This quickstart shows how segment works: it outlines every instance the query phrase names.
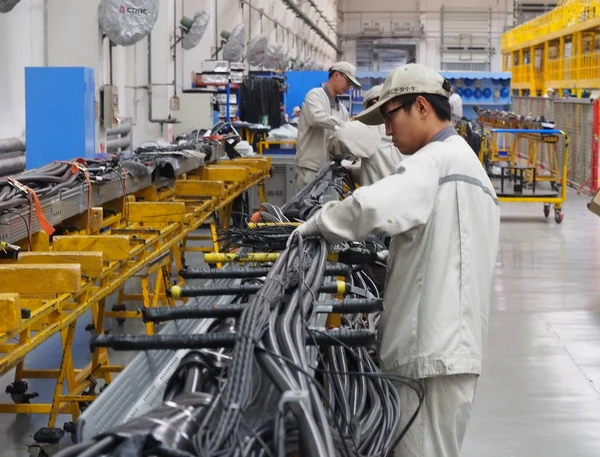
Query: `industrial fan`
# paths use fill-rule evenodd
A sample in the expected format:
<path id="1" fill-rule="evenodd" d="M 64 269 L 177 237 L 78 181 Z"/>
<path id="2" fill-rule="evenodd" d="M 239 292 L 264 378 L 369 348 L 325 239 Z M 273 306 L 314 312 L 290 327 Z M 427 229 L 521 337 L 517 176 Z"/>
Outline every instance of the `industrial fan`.
<path id="1" fill-rule="evenodd" d="M 101 28 L 113 44 L 124 46 L 130 46 L 138 42 L 151 33 L 157 19 L 159 10 L 159 0 L 101 0 L 99 4 L 99 23 Z"/>
<path id="2" fill-rule="evenodd" d="M 197 12 L 193 18 L 183 17 L 180 22 L 181 37 L 177 41 L 182 41 L 182 48 L 185 50 L 190 50 L 199 44 L 207 28 L 210 18 L 210 12 L 206 11 Z"/>
<path id="3" fill-rule="evenodd" d="M 268 46 L 265 58 L 264 57 L 263 66 L 267 69 L 276 69 L 283 65 L 286 56 L 284 48 L 281 43 L 273 43 Z"/>
<path id="4" fill-rule="evenodd" d="M 231 62 L 238 62 L 242 60 L 245 49 L 245 24 L 239 24 L 229 33 L 225 31 L 221 33 L 221 37 L 226 40 L 222 48 L 223 55 L 222 53 L 223 60 Z"/>
<path id="5" fill-rule="evenodd" d="M 248 51 L 246 57 L 246 59 L 251 66 L 259 66 L 263 65 L 267 51 L 268 45 L 268 40 L 267 36 L 263 35 L 258 35 L 251 39 L 248 45 Z"/>
<path id="6" fill-rule="evenodd" d="M 21 0 L 0 0 L 0 13 L 7 13 L 11 11 Z"/>

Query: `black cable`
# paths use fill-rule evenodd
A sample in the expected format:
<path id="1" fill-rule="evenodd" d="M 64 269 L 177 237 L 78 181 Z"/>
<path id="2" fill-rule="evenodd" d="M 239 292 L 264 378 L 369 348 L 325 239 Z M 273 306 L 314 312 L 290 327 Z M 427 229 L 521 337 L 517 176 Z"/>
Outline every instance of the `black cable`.
<path id="1" fill-rule="evenodd" d="M 416 380 L 403 376 L 379 373 L 380 374 L 372 373 L 371 376 L 376 377 L 393 379 L 411 388 L 416 393 L 419 398 L 419 406 L 404 429 L 400 433 L 395 443 L 394 447 L 398 444 L 401 439 L 406 433 L 414 421 L 423 403 L 425 394 L 422 385 Z M 354 355 L 355 355 L 351 348 L 341 341 L 337 340 L 336 342 L 350 351 Z M 324 334 L 326 333 L 313 329 L 313 333 L 319 333 Z M 328 335 L 327 337 L 335 340 L 336 338 Z M 359 373 L 347 373 L 359 376 Z M 315 371 L 323 372 L 323 370 L 315 369 Z"/>
<path id="2" fill-rule="evenodd" d="M 15 209 L 12 209 L 7 212 L 9 213 L 13 213 L 17 215 L 22 219 L 26 229 L 28 242 L 29 250 L 32 251 L 31 234 L 31 229 L 25 217 Z"/>
<path id="3" fill-rule="evenodd" d="M 283 83 L 281 80 L 250 75 L 244 78 L 240 93 L 241 100 L 240 107 L 240 116 L 243 121 L 260 124 L 263 116 L 268 116 L 268 120 L 270 128 L 279 128 L 282 124 L 282 116 L 281 107 L 283 103 Z"/>

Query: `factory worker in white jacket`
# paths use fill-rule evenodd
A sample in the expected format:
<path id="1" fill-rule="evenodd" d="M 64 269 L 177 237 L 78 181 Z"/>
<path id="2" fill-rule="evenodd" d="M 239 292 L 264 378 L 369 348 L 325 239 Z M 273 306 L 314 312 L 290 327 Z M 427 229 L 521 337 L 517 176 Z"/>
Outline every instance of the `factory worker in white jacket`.
<path id="1" fill-rule="evenodd" d="M 393 144 L 391 138 L 387 136 L 383 125 L 368 125 L 356 120 L 352 120 L 342 127 L 335 131 L 328 141 L 327 147 L 330 157 L 334 160 L 340 160 L 350 174 L 354 182 L 362 186 L 371 184 L 393 173 L 402 158 L 401 154 Z M 363 103 L 365 109 L 378 101 L 383 85 L 377 85 L 365 93 Z M 358 159 L 357 163 L 341 160 L 350 155 Z"/>
<path id="2" fill-rule="evenodd" d="M 344 125 L 349 119 L 348 111 L 338 98 L 352 87 L 361 87 L 356 77 L 356 67 L 347 62 L 337 62 L 330 67 L 328 81 L 321 87 L 310 90 L 307 94 L 301 108 L 302 114 L 299 119 L 298 133 L 296 149 L 296 184 L 299 191 L 313 181 L 318 171 L 328 160 L 326 145 L 327 139 L 333 132 L 337 128 Z"/>
<path id="3" fill-rule="evenodd" d="M 458 457 L 469 420 L 486 339 L 493 273 L 498 249 L 500 211 L 494 188 L 473 151 L 450 124 L 450 83 L 433 70 L 418 64 L 408 64 L 393 71 L 386 79 L 379 102 L 359 115 L 358 119 L 368 124 L 384 123 L 397 148 L 406 156 L 394 174 L 369 186 L 361 187 L 343 201 L 330 202 L 297 230 L 305 236 L 322 235 L 329 241 L 362 240 L 373 232 L 391 236 L 383 313 L 380 323 L 379 352 L 382 369 L 386 372 L 420 379 L 426 391 L 424 403 L 415 421 L 396 449 L 397 457 Z M 399 386 L 403 412 L 402 428 L 418 404 L 416 396 L 405 387 Z"/>

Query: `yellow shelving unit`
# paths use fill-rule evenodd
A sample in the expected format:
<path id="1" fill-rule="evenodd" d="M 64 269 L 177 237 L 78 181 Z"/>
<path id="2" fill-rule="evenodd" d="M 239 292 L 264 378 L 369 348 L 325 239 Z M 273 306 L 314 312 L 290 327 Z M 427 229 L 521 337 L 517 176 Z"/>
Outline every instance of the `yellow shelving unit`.
<path id="1" fill-rule="evenodd" d="M 584 90 L 600 88 L 600 0 L 567 0 L 560 3 L 555 9 L 517 27 L 503 34 L 501 38 L 501 52 L 503 56 L 503 70 L 512 72 L 512 87 L 515 95 L 524 95 L 539 96 L 545 93 L 546 88 L 551 87 L 558 91 L 568 89 L 579 98 Z"/>

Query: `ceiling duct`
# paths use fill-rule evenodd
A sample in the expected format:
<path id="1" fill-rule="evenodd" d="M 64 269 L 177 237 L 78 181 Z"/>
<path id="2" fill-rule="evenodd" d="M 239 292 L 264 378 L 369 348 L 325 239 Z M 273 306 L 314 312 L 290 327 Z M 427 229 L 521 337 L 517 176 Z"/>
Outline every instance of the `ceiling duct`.
<path id="1" fill-rule="evenodd" d="M 112 42 L 118 45 L 125 46 L 130 46 L 138 42 L 150 34 L 157 20 L 159 9 L 159 0 L 101 0 L 99 6 L 99 22 L 103 31 Z"/>
<path id="2" fill-rule="evenodd" d="M 22 0 L 0 0 L 0 13 L 7 13 L 13 10 L 13 8 Z"/>

